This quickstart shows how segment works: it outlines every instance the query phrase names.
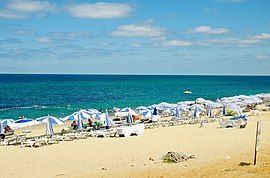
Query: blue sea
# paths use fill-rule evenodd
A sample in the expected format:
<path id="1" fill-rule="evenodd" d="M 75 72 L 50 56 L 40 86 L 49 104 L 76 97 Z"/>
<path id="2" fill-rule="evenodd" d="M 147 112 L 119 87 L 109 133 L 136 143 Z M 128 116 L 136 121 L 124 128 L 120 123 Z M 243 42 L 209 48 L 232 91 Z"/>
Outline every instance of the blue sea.
<path id="1" fill-rule="evenodd" d="M 29 118 L 34 118 L 50 114 L 55 116 L 62 117 L 72 113 L 80 109 L 91 109 L 89 108 L 103 109 L 117 107 L 135 107 L 143 105 L 146 106 L 163 102 L 176 103 L 180 101 L 194 100 L 200 97 L 212 100 L 226 96 L 231 96 L 243 94 L 248 95 L 262 93 L 270 93 L 270 76 L 179 76 L 135 75 L 41 75 L 32 75 L 0 74 L 0 119 L 10 118 L 15 119 L 22 115 Z M 184 95 L 182 92 L 188 89 L 192 91 L 192 95 Z"/>

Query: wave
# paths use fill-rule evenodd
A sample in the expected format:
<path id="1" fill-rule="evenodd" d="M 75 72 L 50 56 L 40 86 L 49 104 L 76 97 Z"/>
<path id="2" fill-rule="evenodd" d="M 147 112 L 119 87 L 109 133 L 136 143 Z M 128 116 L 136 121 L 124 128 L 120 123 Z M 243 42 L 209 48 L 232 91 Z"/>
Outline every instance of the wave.
<path id="1" fill-rule="evenodd" d="M 70 105 L 66 106 L 48 106 L 38 105 L 35 105 L 31 106 L 17 106 L 11 107 L 1 108 L 0 111 L 8 111 L 13 110 L 28 109 L 63 109 L 74 110 L 78 110 L 81 108 L 76 108 L 68 106 Z"/>

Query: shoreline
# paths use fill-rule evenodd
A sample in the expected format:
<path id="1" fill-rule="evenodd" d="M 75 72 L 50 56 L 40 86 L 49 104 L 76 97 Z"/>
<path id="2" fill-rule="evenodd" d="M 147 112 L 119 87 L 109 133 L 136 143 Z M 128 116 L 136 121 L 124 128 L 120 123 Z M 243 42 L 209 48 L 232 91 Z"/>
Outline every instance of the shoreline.
<path id="1" fill-rule="evenodd" d="M 1 108 L 0 111 L 5 111 L 3 112 L 11 111 L 17 109 L 53 109 L 64 109 L 73 110 L 73 112 L 77 110 L 79 110 L 83 108 L 69 107 L 69 105 L 63 106 L 50 106 L 38 105 L 34 105 L 32 106 L 23 106 L 7 108 Z M 207 101 L 209 101 L 217 103 L 217 101 L 218 99 L 222 100 L 224 98 L 231 98 L 241 96 L 246 96 L 250 97 L 251 96 L 268 95 L 268 97 L 269 97 L 267 101 L 270 101 L 270 93 L 256 93 L 258 94 L 247 95 L 243 95 L 241 94 L 233 96 L 222 96 L 224 97 L 213 99 L 215 100 L 202 98 L 205 99 Z M 190 101 L 186 100 L 184 101 L 179 101 L 176 103 L 168 103 L 171 104 L 175 104 L 189 102 L 194 102 L 197 100 L 192 100 Z M 150 107 L 156 105 L 158 105 L 162 103 L 166 103 L 168 102 L 164 101 L 158 104 L 153 103 L 145 107 Z M 102 108 L 93 108 L 105 113 L 105 110 L 108 109 L 107 107 L 106 109 Z M 110 107 L 109 109 L 113 110 L 113 108 L 118 108 L 120 107 L 112 107 L 111 109 Z M 136 106 L 134 107 L 129 107 L 132 108 L 136 108 L 141 106 Z M 11 118 L 0 118 L 1 119 L 13 119 Z M 16 118 L 12 120 L 17 120 L 20 118 Z M 28 118 L 27 115 L 26 118 Z M 199 99 L 198 97 L 197 99 Z M 71 112 L 70 114 L 72 114 Z M 63 117 L 65 117 L 64 115 Z"/>

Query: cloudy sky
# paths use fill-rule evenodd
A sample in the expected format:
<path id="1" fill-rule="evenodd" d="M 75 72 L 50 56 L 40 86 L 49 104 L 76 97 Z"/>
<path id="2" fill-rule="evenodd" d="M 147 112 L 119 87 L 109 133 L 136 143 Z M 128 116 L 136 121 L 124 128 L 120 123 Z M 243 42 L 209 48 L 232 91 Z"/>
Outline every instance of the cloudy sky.
<path id="1" fill-rule="evenodd" d="M 84 0 L 58 1 L 10 0 L 0 0 L 0 73 L 74 73 L 97 74 L 103 73 L 124 74 L 243 74 L 270 75 L 270 0 L 173 0 L 167 1 L 159 0 L 102 1 Z"/>

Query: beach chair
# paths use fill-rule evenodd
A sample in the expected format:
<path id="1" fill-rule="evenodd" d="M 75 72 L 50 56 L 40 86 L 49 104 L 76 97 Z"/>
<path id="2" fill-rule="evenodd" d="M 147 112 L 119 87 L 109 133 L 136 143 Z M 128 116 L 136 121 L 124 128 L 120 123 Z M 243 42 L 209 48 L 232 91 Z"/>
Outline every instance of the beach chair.
<path id="1" fill-rule="evenodd" d="M 22 140 L 21 145 L 21 147 L 32 147 L 30 148 L 36 147 L 40 147 L 44 145 L 44 141 L 32 139 L 24 139 L 26 140 Z"/>

